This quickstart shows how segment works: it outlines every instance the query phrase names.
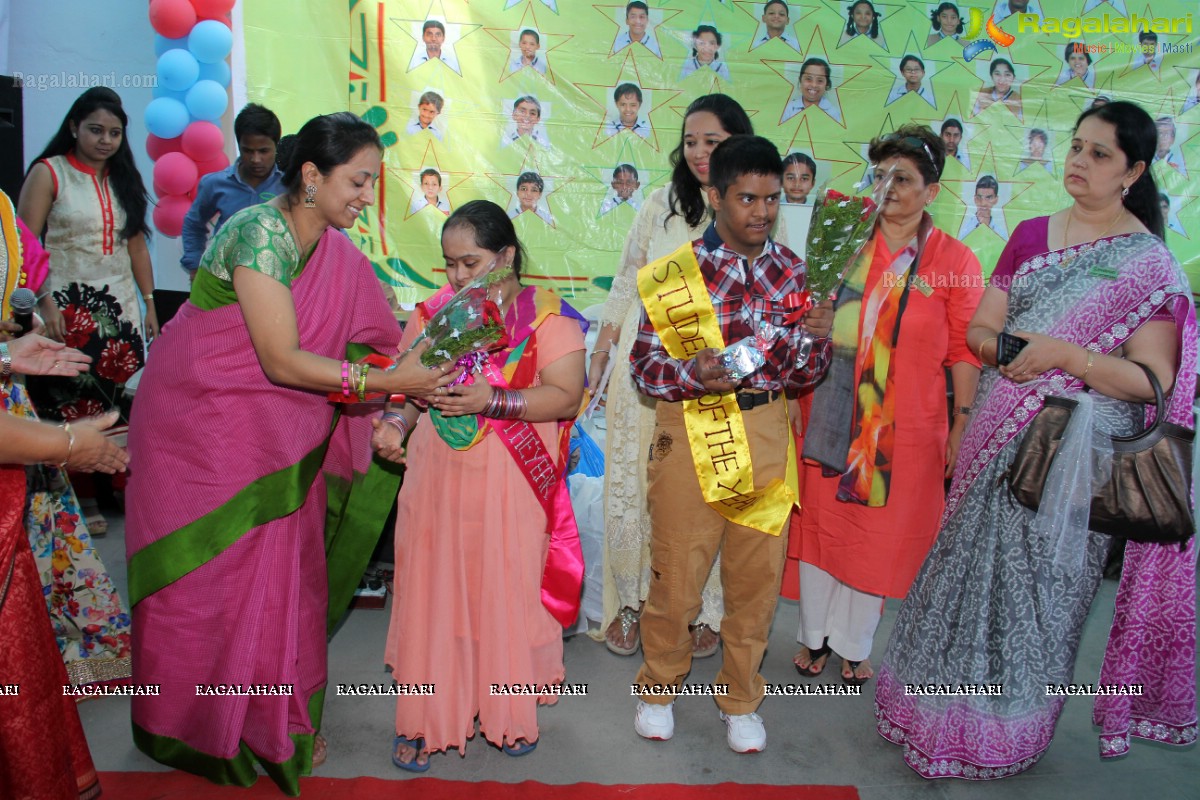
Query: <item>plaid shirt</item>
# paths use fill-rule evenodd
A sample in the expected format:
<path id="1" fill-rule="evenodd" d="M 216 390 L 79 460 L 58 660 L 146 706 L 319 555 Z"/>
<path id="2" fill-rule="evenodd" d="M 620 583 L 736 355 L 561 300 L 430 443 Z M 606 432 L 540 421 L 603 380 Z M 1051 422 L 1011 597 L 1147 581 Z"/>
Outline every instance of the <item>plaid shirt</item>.
<path id="1" fill-rule="evenodd" d="M 805 283 L 804 261 L 783 245 L 769 239 L 763 251 L 750 265 L 746 258 L 726 247 L 713 223 L 701 238 L 692 244 L 725 340 L 727 346 L 755 333 L 759 319 L 781 325 L 783 318 L 790 310 L 782 302 L 788 294 L 802 291 Z M 697 378 L 694 359 L 680 360 L 668 356 L 643 307 L 639 331 L 630 356 L 632 375 L 642 393 L 661 400 L 676 401 L 701 397 L 709 392 Z M 799 324 L 786 327 L 766 354 L 766 363 L 738 385 L 740 389 L 779 391 L 814 385 L 824 374 L 832 357 L 829 337 L 816 340 L 806 366 L 798 370 L 794 368 L 795 355 L 803 330 Z"/>

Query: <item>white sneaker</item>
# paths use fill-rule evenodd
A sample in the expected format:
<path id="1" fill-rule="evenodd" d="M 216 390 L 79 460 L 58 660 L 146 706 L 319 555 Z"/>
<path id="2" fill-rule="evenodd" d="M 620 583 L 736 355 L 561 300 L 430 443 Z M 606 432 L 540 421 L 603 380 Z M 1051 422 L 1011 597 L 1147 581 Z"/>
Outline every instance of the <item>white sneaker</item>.
<path id="1" fill-rule="evenodd" d="M 647 739 L 663 741 L 671 739 L 674 731 L 673 704 L 652 704 L 642 701 L 638 701 L 635 720 L 635 731 L 642 737 Z"/>
<path id="2" fill-rule="evenodd" d="M 722 712 L 720 716 L 725 723 L 727 730 L 727 743 L 732 750 L 739 753 L 756 753 L 765 750 L 766 742 L 766 731 L 761 717 L 755 713 L 740 715 L 728 715 Z"/>

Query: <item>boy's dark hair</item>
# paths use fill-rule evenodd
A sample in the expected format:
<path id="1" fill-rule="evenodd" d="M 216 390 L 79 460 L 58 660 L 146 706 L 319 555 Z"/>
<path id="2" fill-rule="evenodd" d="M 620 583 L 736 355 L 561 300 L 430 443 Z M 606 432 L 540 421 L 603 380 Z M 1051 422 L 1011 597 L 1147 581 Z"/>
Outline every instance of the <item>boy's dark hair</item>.
<path id="1" fill-rule="evenodd" d="M 816 174 L 817 166 L 814 160 L 806 153 L 797 151 L 789 154 L 783 160 L 783 165 L 785 172 L 789 166 L 796 165 L 802 165 L 808 168 L 815 178 Z"/>
<path id="2" fill-rule="evenodd" d="M 427 168 L 420 173 L 420 177 L 423 181 L 423 179 L 428 176 L 433 176 L 437 178 L 440 187 L 442 181 L 440 172 L 433 168 Z"/>
<path id="3" fill-rule="evenodd" d="M 710 158 L 710 185 L 716 189 L 720 195 L 724 196 L 729 187 L 744 175 L 776 176 L 781 179 L 784 170 L 783 163 L 777 148 L 773 143 L 763 137 L 743 134 L 732 136 L 724 140 L 714 149 Z"/>
<path id="4" fill-rule="evenodd" d="M 539 192 L 544 192 L 544 181 L 538 173 L 531 171 L 520 173 L 516 185 L 518 189 L 525 184 L 534 184 Z"/>
<path id="5" fill-rule="evenodd" d="M 281 171 L 286 173 L 288 168 L 291 156 L 295 148 L 298 138 L 297 134 L 289 134 L 281 137 L 276 146 L 276 165 Z"/>
<path id="6" fill-rule="evenodd" d="M 799 75 L 802 76 L 805 70 L 812 66 L 820 67 L 824 70 L 827 81 L 827 89 L 832 87 L 832 77 L 830 64 L 824 59 L 816 57 L 811 57 L 803 61 Z"/>
<path id="7" fill-rule="evenodd" d="M 540 103 L 534 95 L 527 95 L 516 98 L 513 103 L 514 112 L 518 106 L 526 102 L 531 103 L 537 110 L 540 119 L 542 108 Z"/>
<path id="8" fill-rule="evenodd" d="M 996 178 L 991 175 L 984 175 L 976 181 L 975 191 L 979 192 L 980 190 L 991 189 L 998 195 L 999 184 Z"/>
<path id="9" fill-rule="evenodd" d="M 1031 141 L 1035 138 L 1040 138 L 1044 144 L 1049 144 L 1047 132 L 1043 129 L 1037 128 L 1032 128 L 1028 134 L 1028 140 Z"/>
<path id="10" fill-rule="evenodd" d="M 531 35 L 540 46 L 540 36 L 537 31 L 527 28 L 522 30 L 518 37 L 518 42 L 522 38 L 527 34 Z"/>
<path id="11" fill-rule="evenodd" d="M 899 66 L 899 69 L 902 73 L 906 65 L 910 62 L 916 62 L 924 72 L 925 70 L 925 66 L 921 58 L 911 54 L 903 56 Z"/>
<path id="12" fill-rule="evenodd" d="M 639 9 L 649 13 L 649 8 L 647 4 L 641 0 L 633 0 L 626 4 L 626 16 L 628 16 L 629 11 L 633 9 Z"/>
<path id="13" fill-rule="evenodd" d="M 627 163 L 622 163 L 615 168 L 613 172 L 613 178 L 615 179 L 620 173 L 629 173 L 635 181 L 639 180 L 638 171 L 634 165 Z"/>
<path id="14" fill-rule="evenodd" d="M 429 19 L 424 22 L 422 29 L 422 34 L 429 29 L 434 28 L 440 29 L 444 35 L 445 33 L 445 27 L 441 21 L 434 19 Z"/>
<path id="15" fill-rule="evenodd" d="M 639 105 L 643 102 L 643 97 L 642 90 L 635 84 L 631 82 L 620 83 L 615 89 L 613 95 L 614 103 L 619 102 L 622 97 L 629 94 L 635 95 Z"/>
<path id="16" fill-rule="evenodd" d="M 277 146 L 282 134 L 280 121 L 274 112 L 259 104 L 249 103 L 237 115 L 234 122 L 235 139 L 240 143 L 243 136 L 250 135 L 261 135 L 271 139 Z"/>
<path id="17" fill-rule="evenodd" d="M 764 13 L 773 5 L 780 5 L 784 7 L 786 15 L 787 13 L 790 20 L 790 9 L 785 0 L 769 0 L 764 5 L 763 9 Z"/>
<path id="18" fill-rule="evenodd" d="M 1158 38 L 1155 32 L 1143 29 L 1138 33 L 1138 40 L 1139 44 L 1148 41 L 1154 41 L 1157 45 Z"/>
<path id="19" fill-rule="evenodd" d="M 961 121 L 956 118 L 947 118 L 942 124 L 939 132 L 944 133 L 949 128 L 956 128 L 961 134 L 964 130 Z"/>
<path id="20" fill-rule="evenodd" d="M 439 113 L 443 110 L 444 99 L 439 93 L 432 91 L 426 91 L 419 97 L 417 105 L 433 104 Z"/>

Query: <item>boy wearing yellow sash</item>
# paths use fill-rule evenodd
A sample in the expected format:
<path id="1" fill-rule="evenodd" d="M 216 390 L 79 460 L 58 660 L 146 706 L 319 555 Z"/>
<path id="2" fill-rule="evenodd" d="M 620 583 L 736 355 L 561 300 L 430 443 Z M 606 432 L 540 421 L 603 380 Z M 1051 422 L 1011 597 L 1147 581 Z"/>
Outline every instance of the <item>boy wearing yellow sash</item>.
<path id="1" fill-rule="evenodd" d="M 711 154 L 709 198 L 715 219 L 700 239 L 639 270 L 638 285 L 645 309 L 631 356 L 632 374 L 641 392 L 659 400 L 648 475 L 651 524 L 651 586 L 641 620 L 644 663 L 634 686 L 639 698 L 634 729 L 644 738 L 666 740 L 674 734 L 672 703 L 691 667 L 692 646 L 688 625 L 700 611 L 702 586 L 717 552 L 721 551 L 725 613 L 721 627 L 723 663 L 712 690 L 727 728 L 727 742 L 737 752 L 763 751 L 767 735 L 756 710 L 762 701 L 764 682 L 759 672 L 785 560 L 787 520 L 795 502 L 792 438 L 783 393 L 817 383 L 829 365 L 832 310 L 826 301 L 794 324 L 804 307 L 805 262 L 769 237 L 777 216 L 783 166 L 775 146 L 759 136 L 730 136 Z M 735 378 L 717 357 L 723 348 L 758 333 L 764 363 L 746 378 Z M 795 366 L 804 329 L 818 338 L 807 361 Z"/>

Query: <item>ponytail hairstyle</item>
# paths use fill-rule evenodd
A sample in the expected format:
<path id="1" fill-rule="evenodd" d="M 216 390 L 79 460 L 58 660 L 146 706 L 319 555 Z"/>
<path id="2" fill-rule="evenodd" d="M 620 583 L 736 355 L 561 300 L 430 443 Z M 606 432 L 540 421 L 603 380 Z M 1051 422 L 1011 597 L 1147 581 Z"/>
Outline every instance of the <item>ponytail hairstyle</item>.
<path id="1" fill-rule="evenodd" d="M 146 221 L 146 216 L 149 200 L 142 178 L 134 160 L 128 137 L 128 119 L 118 94 L 108 87 L 89 88 L 75 100 L 60 126 L 43 151 L 32 162 L 30 168 L 39 162 L 54 156 L 65 155 L 75 148 L 75 139 L 71 129 L 72 122 L 77 130 L 85 119 L 98 110 L 107 111 L 119 120 L 123 129 L 120 144 L 106 162 L 108 180 L 119 204 L 125 213 L 126 219 L 124 227 L 118 234 L 119 238 L 126 241 L 141 233 L 148 239 L 152 232 Z"/>
<path id="2" fill-rule="evenodd" d="M 486 250 L 497 253 L 510 245 L 514 248 L 512 267 L 515 276 L 519 279 L 521 275 L 524 249 L 516 234 L 513 223 L 503 208 L 493 202 L 486 200 L 472 200 L 456 208 L 443 225 L 442 236 L 448 231 L 457 227 L 465 227 L 472 230 L 476 245 Z"/>
<path id="3" fill-rule="evenodd" d="M 724 132 L 730 135 L 753 134 L 753 126 L 741 105 L 735 100 L 724 94 L 712 94 L 699 97 L 690 104 L 686 111 L 679 145 L 671 152 L 672 178 L 668 200 L 669 210 L 666 221 L 675 216 L 682 216 L 689 227 L 697 227 L 703 220 L 707 211 L 700 182 L 692 173 L 686 162 L 684 155 L 683 131 L 688 117 L 695 113 L 706 112 L 714 114 L 718 119 Z"/>
<path id="4" fill-rule="evenodd" d="M 1122 201 L 1125 208 L 1142 222 L 1150 232 L 1162 239 L 1165 234 L 1165 225 L 1160 204 L 1159 191 L 1153 176 L 1151 167 L 1157 146 L 1157 128 L 1151 116 L 1137 104 L 1126 101 L 1116 101 L 1087 109 L 1078 117 L 1073 133 L 1084 120 L 1094 116 L 1114 127 L 1118 147 L 1125 156 L 1127 167 L 1132 167 L 1139 161 L 1144 164 L 1143 172 L 1129 188 L 1128 194 L 1123 196 Z"/>

